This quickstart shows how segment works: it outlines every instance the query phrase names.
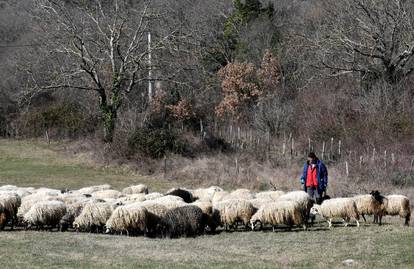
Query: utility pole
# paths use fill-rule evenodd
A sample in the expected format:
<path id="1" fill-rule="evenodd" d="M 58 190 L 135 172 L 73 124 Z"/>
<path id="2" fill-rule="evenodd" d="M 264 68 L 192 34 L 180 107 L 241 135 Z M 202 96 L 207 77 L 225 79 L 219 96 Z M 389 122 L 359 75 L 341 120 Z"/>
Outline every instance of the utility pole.
<path id="1" fill-rule="evenodd" d="M 152 63 L 151 46 L 151 34 L 152 33 L 148 32 L 148 65 L 149 69 L 148 74 L 148 95 L 149 101 L 151 101 L 153 96 L 153 89 L 152 72 Z"/>

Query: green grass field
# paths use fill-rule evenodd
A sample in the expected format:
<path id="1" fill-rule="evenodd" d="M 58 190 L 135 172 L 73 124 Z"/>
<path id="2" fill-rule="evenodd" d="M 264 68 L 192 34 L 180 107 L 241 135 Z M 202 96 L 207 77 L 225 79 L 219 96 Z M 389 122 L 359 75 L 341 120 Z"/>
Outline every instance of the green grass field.
<path id="1" fill-rule="evenodd" d="M 326 223 L 320 223 L 308 231 L 244 232 L 223 233 L 195 238 L 167 239 L 156 239 L 67 232 L 8 231 L 0 232 L 0 268 L 166 268 L 335 268 L 345 268 L 342 262 L 347 259 L 354 259 L 353 268 L 414 268 L 414 228 L 402 226 L 403 221 L 398 218 L 386 218 L 387 225 L 380 226 L 364 224 L 360 227 L 337 227 L 328 230 Z M 180 183 L 137 175 L 124 168 L 104 167 L 95 164 L 85 157 L 68 158 L 62 146 L 31 141 L 18 141 L 0 140 L 0 185 L 9 184 L 24 186 L 67 188 L 76 188 L 96 184 L 108 183 L 117 188 L 140 182 L 147 184 L 151 190 L 165 190 Z"/>

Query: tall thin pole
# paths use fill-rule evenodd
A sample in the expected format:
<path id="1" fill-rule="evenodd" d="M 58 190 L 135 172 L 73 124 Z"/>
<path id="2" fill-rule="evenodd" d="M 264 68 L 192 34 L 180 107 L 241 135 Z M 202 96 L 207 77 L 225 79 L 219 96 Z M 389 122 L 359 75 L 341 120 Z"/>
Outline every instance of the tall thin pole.
<path id="1" fill-rule="evenodd" d="M 152 63 L 151 46 L 151 34 L 152 33 L 148 32 L 148 65 L 149 69 L 148 74 L 148 97 L 150 102 L 152 99 L 153 93 L 153 89 L 152 72 Z"/>

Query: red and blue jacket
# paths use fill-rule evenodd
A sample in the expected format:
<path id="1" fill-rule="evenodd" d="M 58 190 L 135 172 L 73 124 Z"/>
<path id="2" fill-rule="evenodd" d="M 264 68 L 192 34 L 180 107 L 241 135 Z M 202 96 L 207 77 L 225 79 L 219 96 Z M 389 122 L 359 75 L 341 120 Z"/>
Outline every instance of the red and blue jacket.
<path id="1" fill-rule="evenodd" d="M 319 193 L 321 193 L 326 189 L 328 182 L 328 172 L 326 167 L 321 160 L 317 159 L 316 167 L 317 169 L 317 183 L 318 181 L 317 188 Z M 301 178 L 301 182 L 304 186 L 304 191 L 307 192 L 307 182 L 308 168 L 310 164 L 307 162 L 305 162 L 303 172 L 303 174 Z"/>

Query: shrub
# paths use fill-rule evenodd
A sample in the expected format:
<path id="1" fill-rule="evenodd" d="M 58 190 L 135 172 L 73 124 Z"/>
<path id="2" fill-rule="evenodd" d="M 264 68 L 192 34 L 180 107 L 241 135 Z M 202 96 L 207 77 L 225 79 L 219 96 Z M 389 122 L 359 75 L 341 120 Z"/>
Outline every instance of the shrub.
<path id="1" fill-rule="evenodd" d="M 55 104 L 55 105 L 36 108 L 25 113 L 21 117 L 21 123 L 23 126 L 23 131 L 26 136 L 33 136 L 35 137 L 44 135 L 46 130 L 52 135 L 56 137 L 73 138 L 78 137 L 93 132 L 97 126 L 97 122 L 99 122 L 95 117 L 83 114 L 79 107 L 74 104 Z"/>
<path id="2" fill-rule="evenodd" d="M 156 159 L 161 158 L 168 152 L 185 155 L 192 155 L 192 152 L 188 145 L 186 147 L 186 142 L 178 138 L 176 134 L 171 131 L 165 129 L 155 128 L 146 127 L 146 128 L 135 130 L 130 136 L 128 140 L 129 156 L 139 152 L 149 157 Z"/>

